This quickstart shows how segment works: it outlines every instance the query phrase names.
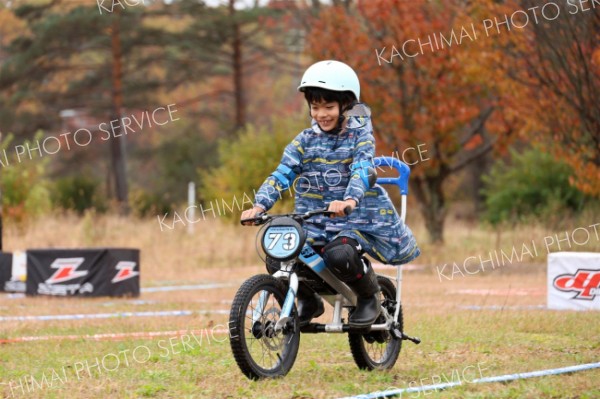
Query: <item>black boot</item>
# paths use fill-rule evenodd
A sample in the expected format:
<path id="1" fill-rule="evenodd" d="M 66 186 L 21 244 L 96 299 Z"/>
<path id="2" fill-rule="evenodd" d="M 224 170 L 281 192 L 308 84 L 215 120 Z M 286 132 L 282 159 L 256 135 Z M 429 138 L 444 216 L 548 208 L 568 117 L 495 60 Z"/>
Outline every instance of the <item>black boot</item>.
<path id="1" fill-rule="evenodd" d="M 309 324 L 312 319 L 321 316 L 324 312 L 324 305 L 320 296 L 302 283 L 300 283 L 298 289 L 297 297 L 298 301 L 298 306 L 297 306 L 299 322 L 299 326 L 303 327 Z"/>
<path id="2" fill-rule="evenodd" d="M 349 317 L 349 323 L 351 327 L 360 328 L 368 327 L 375 322 L 381 311 L 381 305 L 378 293 L 381 291 L 377 282 L 377 277 L 372 268 L 367 263 L 367 272 L 358 280 L 348 284 L 357 295 L 357 304 L 356 308 Z"/>

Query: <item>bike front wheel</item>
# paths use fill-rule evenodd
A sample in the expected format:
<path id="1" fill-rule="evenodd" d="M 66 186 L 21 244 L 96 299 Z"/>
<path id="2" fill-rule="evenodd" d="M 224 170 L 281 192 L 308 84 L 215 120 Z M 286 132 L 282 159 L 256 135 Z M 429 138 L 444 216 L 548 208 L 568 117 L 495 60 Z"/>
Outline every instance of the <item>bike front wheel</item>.
<path id="1" fill-rule="evenodd" d="M 229 323 L 231 348 L 236 362 L 243 373 L 250 379 L 276 378 L 286 375 L 294 364 L 299 349 L 300 335 L 296 307 L 292 307 L 290 319 L 282 329 L 278 331 L 275 327 L 280 318 L 287 291 L 283 283 L 270 275 L 256 275 L 246 281 L 237 292 L 231 309 Z"/>

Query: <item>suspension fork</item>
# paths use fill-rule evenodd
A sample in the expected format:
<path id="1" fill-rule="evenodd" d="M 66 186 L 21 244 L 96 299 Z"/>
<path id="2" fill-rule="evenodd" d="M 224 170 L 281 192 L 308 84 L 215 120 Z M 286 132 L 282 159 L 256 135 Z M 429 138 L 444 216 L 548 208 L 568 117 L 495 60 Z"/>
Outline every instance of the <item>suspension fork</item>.
<path id="1" fill-rule="evenodd" d="M 272 275 L 276 278 L 280 278 L 284 276 L 289 277 L 289 286 L 280 315 L 280 319 L 289 318 L 292 310 L 297 293 L 299 282 L 297 275 L 294 273 L 289 274 L 286 272 L 279 271 Z M 270 293 L 264 289 L 260 294 L 258 303 L 253 312 L 253 322 L 258 322 L 266 307 L 270 297 Z"/>
<path id="2" fill-rule="evenodd" d="M 293 271 L 294 261 L 289 262 L 282 262 L 280 270 L 273 274 L 273 277 L 277 279 L 286 279 L 289 281 L 287 293 L 279 315 L 279 319 L 275 326 L 275 331 L 281 331 L 292 318 L 291 314 L 297 293 L 298 289 L 299 281 L 297 274 Z M 253 312 L 253 324 L 260 320 L 262 314 L 263 314 L 271 295 L 268 291 L 263 290 L 260 294 L 257 306 L 256 307 Z"/>
<path id="3" fill-rule="evenodd" d="M 254 324 L 260 320 L 262 314 L 263 314 L 266 303 L 268 303 L 269 297 L 270 295 L 268 291 L 267 291 L 262 290 L 260 294 L 258 303 L 256 307 L 255 308 L 254 307 L 252 320 Z"/>
<path id="4" fill-rule="evenodd" d="M 292 320 L 291 314 L 294 304 L 298 289 L 299 282 L 297 274 L 294 272 L 288 273 L 283 271 L 279 271 L 273 275 L 277 278 L 288 274 L 289 281 L 289 285 L 285 300 L 283 304 L 279 319 L 275 327 L 275 331 L 281 331 L 285 327 L 288 322 Z"/>

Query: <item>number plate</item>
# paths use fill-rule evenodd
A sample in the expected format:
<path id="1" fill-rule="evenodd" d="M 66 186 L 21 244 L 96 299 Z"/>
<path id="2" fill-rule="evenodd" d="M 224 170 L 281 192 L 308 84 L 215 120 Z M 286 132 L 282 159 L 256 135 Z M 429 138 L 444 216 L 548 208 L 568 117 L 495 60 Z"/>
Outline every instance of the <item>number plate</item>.
<path id="1" fill-rule="evenodd" d="M 270 256 L 277 259 L 288 259 L 295 256 L 300 248 L 301 242 L 301 236 L 296 227 L 292 226 L 270 226 L 264 233 L 262 242 L 264 251 Z"/>

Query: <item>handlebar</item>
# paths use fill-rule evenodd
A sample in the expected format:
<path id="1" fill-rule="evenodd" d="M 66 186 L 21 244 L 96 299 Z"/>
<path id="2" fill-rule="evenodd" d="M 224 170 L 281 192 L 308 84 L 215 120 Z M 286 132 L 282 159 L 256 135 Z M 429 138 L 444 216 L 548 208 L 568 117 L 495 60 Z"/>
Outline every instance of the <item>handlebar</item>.
<path id="1" fill-rule="evenodd" d="M 248 222 L 255 226 L 264 224 L 273 219 L 277 218 L 286 217 L 290 217 L 295 219 L 304 220 L 317 215 L 332 216 L 336 214 L 326 208 L 325 208 L 301 213 L 294 213 L 275 215 L 269 215 L 265 212 L 253 218 L 242 219 L 240 222 L 243 225 Z M 344 210 L 344 215 L 349 215 L 352 211 L 351 206 L 347 206 Z"/>

